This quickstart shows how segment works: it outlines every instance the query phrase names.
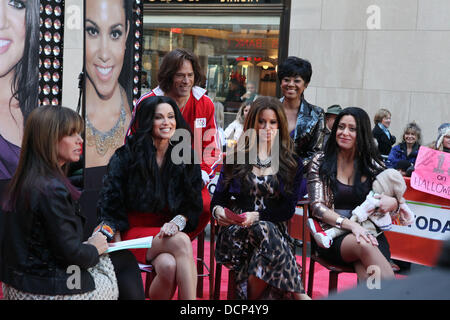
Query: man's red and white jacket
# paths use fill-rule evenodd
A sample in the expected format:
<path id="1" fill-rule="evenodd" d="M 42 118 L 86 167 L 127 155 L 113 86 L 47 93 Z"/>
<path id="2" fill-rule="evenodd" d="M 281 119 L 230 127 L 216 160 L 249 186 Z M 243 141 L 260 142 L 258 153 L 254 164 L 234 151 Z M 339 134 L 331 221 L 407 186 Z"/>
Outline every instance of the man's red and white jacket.
<path id="1" fill-rule="evenodd" d="M 215 170 L 222 160 L 222 152 L 220 140 L 215 119 L 215 108 L 213 102 L 206 94 L 206 90 L 197 86 L 193 86 L 190 96 L 185 106 L 181 111 L 182 115 L 190 127 L 194 136 L 192 143 L 192 147 L 197 153 L 201 162 L 202 177 L 206 185 L 215 175 Z M 159 86 L 140 97 L 136 105 L 145 98 L 152 96 L 164 96 L 165 94 Z M 135 112 L 133 110 L 133 117 Z"/>

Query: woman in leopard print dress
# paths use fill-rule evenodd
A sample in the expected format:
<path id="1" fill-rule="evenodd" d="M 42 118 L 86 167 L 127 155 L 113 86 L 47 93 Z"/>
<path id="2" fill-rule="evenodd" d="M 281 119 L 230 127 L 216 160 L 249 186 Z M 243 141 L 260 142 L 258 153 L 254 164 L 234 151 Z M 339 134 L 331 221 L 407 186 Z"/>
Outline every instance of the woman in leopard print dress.
<path id="1" fill-rule="evenodd" d="M 216 247 L 216 261 L 236 271 L 237 297 L 241 299 L 282 299 L 289 298 L 298 299 L 307 298 L 301 283 L 300 271 L 297 265 L 292 240 L 287 231 L 286 222 L 293 216 L 297 202 L 306 192 L 303 176 L 303 168 L 301 160 L 293 155 L 293 144 L 288 133 L 286 117 L 281 104 L 277 99 L 270 97 L 259 97 L 252 104 L 244 126 L 244 132 L 233 152 L 228 155 L 219 178 L 211 204 L 212 212 L 220 227 Z M 242 223 L 228 217 L 225 213 L 225 207 L 246 218 Z"/>

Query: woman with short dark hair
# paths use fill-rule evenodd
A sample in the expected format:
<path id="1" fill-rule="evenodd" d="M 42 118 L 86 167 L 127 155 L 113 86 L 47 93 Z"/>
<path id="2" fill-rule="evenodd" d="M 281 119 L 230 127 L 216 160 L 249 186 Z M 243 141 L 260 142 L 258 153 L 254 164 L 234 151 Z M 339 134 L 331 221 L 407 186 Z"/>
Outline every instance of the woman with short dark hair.
<path id="1" fill-rule="evenodd" d="M 308 103 L 304 97 L 304 91 L 308 87 L 312 74 L 312 68 L 309 61 L 293 56 L 291 56 L 278 66 L 278 76 L 283 97 L 281 99 L 287 118 L 289 132 L 295 143 L 295 150 L 298 155 L 303 158 L 303 163 L 306 167 L 314 153 L 322 149 L 325 135 L 325 117 L 323 109 Z"/>

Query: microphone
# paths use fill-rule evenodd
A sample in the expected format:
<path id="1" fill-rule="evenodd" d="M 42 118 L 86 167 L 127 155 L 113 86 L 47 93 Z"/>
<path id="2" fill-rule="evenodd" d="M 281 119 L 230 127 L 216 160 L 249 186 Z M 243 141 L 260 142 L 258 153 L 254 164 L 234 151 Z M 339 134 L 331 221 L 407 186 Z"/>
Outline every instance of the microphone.
<path id="1" fill-rule="evenodd" d="M 77 113 L 80 113 L 81 103 L 81 99 L 83 91 L 84 79 L 84 74 L 85 73 L 81 72 L 78 77 L 79 82 L 78 83 L 79 95 L 77 107 Z"/>
<path id="2" fill-rule="evenodd" d="M 99 232 L 100 232 L 106 236 L 108 241 L 109 242 L 113 240 L 115 231 L 113 227 L 103 222 L 102 222 L 95 228 L 94 233 Z"/>

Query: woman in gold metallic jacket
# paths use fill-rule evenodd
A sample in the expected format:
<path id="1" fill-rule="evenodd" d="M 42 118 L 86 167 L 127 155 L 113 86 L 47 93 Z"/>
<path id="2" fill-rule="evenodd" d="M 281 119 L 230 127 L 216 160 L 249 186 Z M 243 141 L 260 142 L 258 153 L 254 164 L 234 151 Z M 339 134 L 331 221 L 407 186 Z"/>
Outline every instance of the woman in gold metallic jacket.
<path id="1" fill-rule="evenodd" d="M 334 226 L 350 232 L 334 239 L 330 248 L 326 249 L 318 247 L 317 249 L 320 255 L 336 263 L 353 265 L 361 281 L 368 277 L 367 268 L 374 265 L 378 267 L 382 278 L 386 279 L 395 277 L 388 261 L 390 257 L 389 247 L 386 237 L 382 233 L 376 238 L 370 234 L 359 224 L 348 219 L 351 215 L 352 210 L 363 202 L 366 196 L 371 189 L 375 176 L 384 169 L 384 165 L 378 160 L 376 147 L 370 129 L 370 119 L 364 110 L 354 107 L 350 107 L 343 110 L 338 116 L 334 124 L 325 150 L 315 154 L 309 166 L 308 175 L 308 192 L 312 216 L 325 228 Z M 379 211 L 384 213 L 394 211 L 399 207 L 396 198 L 381 195 Z"/>

